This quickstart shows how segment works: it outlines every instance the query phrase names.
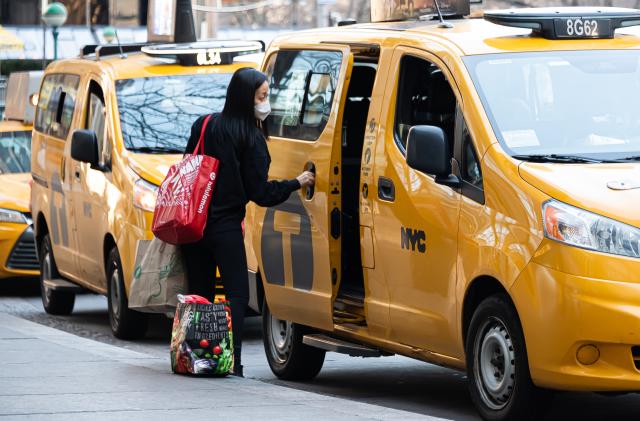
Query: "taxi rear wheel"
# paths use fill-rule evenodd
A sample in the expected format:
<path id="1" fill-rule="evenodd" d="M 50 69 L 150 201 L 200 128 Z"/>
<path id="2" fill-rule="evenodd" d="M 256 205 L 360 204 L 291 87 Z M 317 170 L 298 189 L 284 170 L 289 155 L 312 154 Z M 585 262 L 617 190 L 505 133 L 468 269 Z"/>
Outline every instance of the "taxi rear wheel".
<path id="1" fill-rule="evenodd" d="M 39 255 L 40 271 L 40 280 L 41 296 L 44 309 L 48 314 L 57 315 L 68 315 L 72 313 L 75 302 L 75 293 L 66 291 L 56 291 L 46 286 L 45 281 L 59 278 L 60 276 L 54 259 L 50 237 L 47 233 L 41 240 Z"/>
<path id="2" fill-rule="evenodd" d="M 469 387 L 472 400 L 483 419 L 494 421 L 517 420 L 535 420 L 540 418 L 547 409 L 550 402 L 551 392 L 537 388 L 531 380 L 524 336 L 516 310 L 506 296 L 499 294 L 487 298 L 478 306 L 471 320 L 466 341 L 466 358 Z"/>
<path id="3" fill-rule="evenodd" d="M 121 261 L 117 248 L 114 247 L 110 252 L 107 263 L 108 289 L 108 309 L 109 319 L 112 331 L 115 337 L 122 339 L 135 339 L 143 337 L 147 329 L 147 318 L 145 314 L 129 309 L 125 287 Z"/>
<path id="4" fill-rule="evenodd" d="M 271 314 L 265 299 L 262 313 L 263 339 L 265 351 L 269 365 L 272 371 L 278 378 L 286 380 L 309 380 L 315 377 L 320 371 L 323 365 L 325 357 L 325 351 L 306 345 L 302 342 L 304 334 L 308 333 L 308 328 L 288 321 L 277 319 Z"/>

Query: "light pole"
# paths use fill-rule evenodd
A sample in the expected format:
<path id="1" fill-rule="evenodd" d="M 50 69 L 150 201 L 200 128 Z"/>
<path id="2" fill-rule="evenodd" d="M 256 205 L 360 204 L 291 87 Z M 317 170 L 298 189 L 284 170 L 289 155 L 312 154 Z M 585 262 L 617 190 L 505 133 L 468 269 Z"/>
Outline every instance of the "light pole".
<path id="1" fill-rule="evenodd" d="M 42 19 L 45 24 L 46 25 L 52 28 L 52 32 L 54 43 L 54 60 L 57 60 L 58 52 L 57 46 L 58 36 L 58 28 L 63 25 L 66 21 L 68 15 L 66 7 L 62 3 L 54 2 L 49 4 L 42 15 Z"/>

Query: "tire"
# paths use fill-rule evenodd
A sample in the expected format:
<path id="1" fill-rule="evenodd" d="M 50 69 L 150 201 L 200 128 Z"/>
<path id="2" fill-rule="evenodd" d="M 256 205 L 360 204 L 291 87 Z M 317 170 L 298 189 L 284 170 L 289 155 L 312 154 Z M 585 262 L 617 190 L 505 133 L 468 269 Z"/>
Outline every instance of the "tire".
<path id="1" fill-rule="evenodd" d="M 49 234 L 46 234 L 42 239 L 38 256 L 40 267 L 40 282 L 41 296 L 44 309 L 46 313 L 54 315 L 68 315 L 72 313 L 75 302 L 75 293 L 67 291 L 56 291 L 45 286 L 45 281 L 60 278 L 53 254 L 51 242 Z"/>
<path id="2" fill-rule="evenodd" d="M 262 311 L 263 341 L 267 360 L 272 371 L 279 379 L 297 381 L 310 380 L 317 376 L 323 365 L 326 351 L 306 345 L 302 342 L 304 334 L 309 332 L 309 328 L 287 321 L 279 320 L 272 316 L 265 299 Z"/>
<path id="3" fill-rule="evenodd" d="M 501 293 L 487 298 L 480 304 L 474 313 L 469 327 L 465 346 L 468 383 L 472 401 L 483 419 L 488 421 L 525 420 L 536 420 L 542 418 L 549 406 L 552 395 L 550 391 L 543 390 L 536 387 L 531 380 L 524 336 L 517 312 L 507 297 Z"/>
<path id="4" fill-rule="evenodd" d="M 146 332 L 148 321 L 145 314 L 129 309 L 127 296 L 124 284 L 124 279 L 120 257 L 117 248 L 114 247 L 110 252 L 107 260 L 108 304 L 108 309 L 109 319 L 113 335 L 120 339 L 138 339 L 144 336 Z"/>

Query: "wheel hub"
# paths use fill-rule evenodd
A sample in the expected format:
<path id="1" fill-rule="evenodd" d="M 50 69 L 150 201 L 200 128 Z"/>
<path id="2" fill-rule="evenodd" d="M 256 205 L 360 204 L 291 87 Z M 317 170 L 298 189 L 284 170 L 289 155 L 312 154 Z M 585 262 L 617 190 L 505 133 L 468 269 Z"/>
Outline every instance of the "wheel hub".
<path id="1" fill-rule="evenodd" d="M 511 337 L 503 322 L 497 319 L 490 319 L 485 323 L 478 336 L 474 345 L 475 362 L 474 367 L 475 380 L 482 398 L 486 405 L 495 410 L 500 410 L 507 405 L 512 394 L 515 383 L 515 354 Z"/>
<path id="2" fill-rule="evenodd" d="M 44 254 L 41 272 L 41 277 L 42 281 L 51 280 L 52 276 L 51 261 L 51 256 L 48 251 Z M 51 300 L 51 296 L 52 292 L 51 288 L 47 287 L 44 282 L 41 282 L 42 290 L 43 293 L 42 296 L 47 305 Z"/>
<path id="3" fill-rule="evenodd" d="M 290 353 L 292 341 L 292 322 L 278 319 L 269 314 L 270 318 L 270 322 L 268 326 L 269 332 L 269 341 L 272 355 L 277 362 L 282 363 L 287 361 Z"/>
<path id="4" fill-rule="evenodd" d="M 111 311 L 111 315 L 113 319 L 114 324 L 117 326 L 119 322 L 120 308 L 120 283 L 119 274 L 117 268 L 114 268 L 111 277 L 110 281 L 111 285 L 110 289 Z"/>

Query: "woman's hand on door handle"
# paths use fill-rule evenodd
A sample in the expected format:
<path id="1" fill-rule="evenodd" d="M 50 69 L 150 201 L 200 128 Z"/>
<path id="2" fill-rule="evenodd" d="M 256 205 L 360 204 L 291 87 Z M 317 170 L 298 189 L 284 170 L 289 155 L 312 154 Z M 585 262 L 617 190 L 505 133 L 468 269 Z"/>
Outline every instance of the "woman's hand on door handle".
<path id="1" fill-rule="evenodd" d="M 300 184 L 301 188 L 310 187 L 314 185 L 315 183 L 315 176 L 312 172 L 308 171 L 305 171 L 302 173 L 296 178 Z"/>

